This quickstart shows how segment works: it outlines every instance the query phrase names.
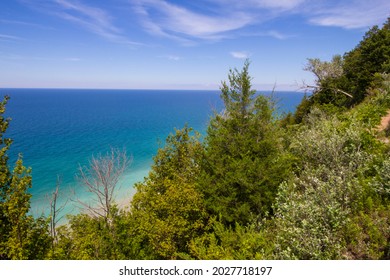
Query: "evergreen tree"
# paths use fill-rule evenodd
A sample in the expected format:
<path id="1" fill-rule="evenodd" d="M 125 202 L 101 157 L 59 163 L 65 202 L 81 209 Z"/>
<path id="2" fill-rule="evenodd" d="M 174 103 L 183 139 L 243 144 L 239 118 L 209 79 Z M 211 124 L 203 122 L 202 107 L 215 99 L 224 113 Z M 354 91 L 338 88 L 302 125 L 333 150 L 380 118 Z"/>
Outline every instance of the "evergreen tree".
<path id="1" fill-rule="evenodd" d="M 345 84 L 354 97 L 352 105 L 361 102 L 367 94 L 367 90 L 372 86 L 375 79 L 375 73 L 390 73 L 390 19 L 389 17 L 381 29 L 377 26 L 372 27 L 365 35 L 362 41 L 351 51 L 345 54 L 344 59 L 344 64 L 343 69 L 348 82 Z"/>
<path id="2" fill-rule="evenodd" d="M 221 96 L 225 105 L 225 111 L 221 114 L 216 114 L 210 123 L 205 141 L 206 151 L 202 168 L 203 172 L 199 184 L 200 190 L 204 195 L 207 208 L 212 214 L 221 215 L 222 221 L 233 226 L 238 222 L 245 224 L 264 215 L 270 211 L 276 193 L 277 187 L 286 175 L 289 169 L 289 165 L 282 151 L 281 130 L 277 125 L 274 117 L 273 102 L 268 98 L 255 92 L 251 86 L 251 78 L 248 72 L 249 62 L 247 61 L 241 71 L 231 69 L 228 78 L 230 83 L 223 82 L 221 88 Z"/>

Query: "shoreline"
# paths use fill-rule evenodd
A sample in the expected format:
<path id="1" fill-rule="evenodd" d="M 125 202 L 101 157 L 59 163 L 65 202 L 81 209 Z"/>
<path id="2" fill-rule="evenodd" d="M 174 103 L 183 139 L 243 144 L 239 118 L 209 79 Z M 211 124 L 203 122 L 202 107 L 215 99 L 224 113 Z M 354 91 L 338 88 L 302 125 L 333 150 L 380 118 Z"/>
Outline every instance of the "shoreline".
<path id="1" fill-rule="evenodd" d="M 83 211 L 82 205 L 76 201 L 79 200 L 87 203 L 93 201 L 93 194 L 86 191 L 82 191 L 77 194 L 71 186 L 66 186 L 60 189 L 60 195 L 57 203 L 58 209 L 65 204 L 64 208 L 59 213 L 60 220 L 58 222 L 58 226 L 66 224 L 68 221 L 67 216 L 77 215 L 84 212 L 88 214 L 88 211 Z M 137 170 L 131 171 L 131 167 L 129 172 L 122 176 L 116 188 L 113 199 L 115 204 L 117 205 L 119 209 L 125 209 L 130 203 L 136 191 L 135 184 L 145 181 L 143 179 L 149 175 L 150 167 L 147 168 L 141 168 Z M 50 217 L 50 198 L 46 195 L 31 201 L 30 213 L 35 217 L 43 216 L 47 218 Z M 81 189 L 83 187 L 79 185 L 74 187 Z"/>

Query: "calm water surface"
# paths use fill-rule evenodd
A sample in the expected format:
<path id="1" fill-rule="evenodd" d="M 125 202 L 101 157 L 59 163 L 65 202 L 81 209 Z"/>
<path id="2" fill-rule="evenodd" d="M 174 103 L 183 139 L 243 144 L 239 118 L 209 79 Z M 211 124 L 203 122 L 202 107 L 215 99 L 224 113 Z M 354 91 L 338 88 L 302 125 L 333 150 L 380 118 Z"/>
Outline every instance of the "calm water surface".
<path id="1" fill-rule="evenodd" d="M 61 186 L 64 193 L 62 200 L 75 191 L 79 198 L 88 200 L 88 194 L 84 192 L 75 178 L 79 165 L 86 165 L 91 156 L 107 152 L 111 147 L 125 149 L 133 159 L 129 170 L 122 181 L 118 199 L 132 195 L 134 182 L 142 181 L 147 174 L 158 147 L 164 144 L 165 138 L 177 128 L 181 128 L 186 124 L 203 134 L 206 130 L 208 122 L 214 111 L 219 111 L 224 108 L 219 96 L 219 91 L 119 90 L 20 89 L 0 89 L 0 96 L 9 95 L 11 98 L 7 105 L 7 113 L 12 119 L 7 135 L 14 140 L 10 153 L 13 163 L 19 152 L 23 154 L 24 164 L 32 168 L 33 179 L 32 198 L 32 210 L 35 215 L 48 212 L 48 201 L 46 197 L 55 188 L 57 177 L 61 177 Z M 302 98 L 303 94 L 294 92 L 277 93 L 279 111 L 293 111 Z M 69 202 L 66 212 L 72 212 L 73 205 Z"/>

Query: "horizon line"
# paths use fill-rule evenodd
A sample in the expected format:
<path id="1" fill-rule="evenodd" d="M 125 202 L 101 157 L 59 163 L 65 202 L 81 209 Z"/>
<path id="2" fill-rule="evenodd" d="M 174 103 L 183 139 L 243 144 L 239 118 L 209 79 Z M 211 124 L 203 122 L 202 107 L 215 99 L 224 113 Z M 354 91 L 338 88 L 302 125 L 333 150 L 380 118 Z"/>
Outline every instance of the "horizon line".
<path id="1" fill-rule="evenodd" d="M 15 90 L 13 89 L 20 90 L 91 90 L 102 91 L 106 90 L 121 91 L 216 91 L 220 92 L 221 89 L 212 88 L 208 89 L 202 88 L 195 88 L 191 89 L 187 88 L 110 88 L 78 87 L 0 87 L 0 92 L 6 90 Z M 279 90 L 273 89 L 254 89 L 258 92 L 291 92 L 302 93 L 305 91 L 301 89 L 283 89 Z"/>

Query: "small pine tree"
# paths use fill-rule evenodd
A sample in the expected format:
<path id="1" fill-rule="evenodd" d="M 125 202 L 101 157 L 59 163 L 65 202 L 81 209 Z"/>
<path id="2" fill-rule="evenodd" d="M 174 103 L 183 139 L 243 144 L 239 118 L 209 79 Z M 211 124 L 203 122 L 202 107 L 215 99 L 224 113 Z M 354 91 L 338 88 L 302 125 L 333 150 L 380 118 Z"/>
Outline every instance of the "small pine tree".
<path id="1" fill-rule="evenodd" d="M 207 207 L 211 213 L 221 217 L 223 222 L 233 226 L 238 222 L 245 224 L 270 212 L 278 186 L 289 170 L 289 166 L 282 152 L 281 134 L 282 132 L 274 117 L 273 102 L 268 98 L 257 93 L 252 89 L 250 76 L 248 71 L 249 65 L 248 60 L 241 71 L 231 69 L 228 77 L 229 83 L 223 82 L 221 88 L 221 96 L 225 105 L 225 111 L 221 114 L 217 114 L 211 121 L 205 141 L 206 149 L 202 175 L 199 184 L 201 191 L 204 195 Z"/>

